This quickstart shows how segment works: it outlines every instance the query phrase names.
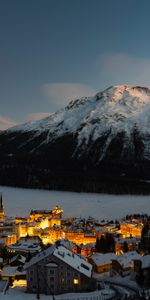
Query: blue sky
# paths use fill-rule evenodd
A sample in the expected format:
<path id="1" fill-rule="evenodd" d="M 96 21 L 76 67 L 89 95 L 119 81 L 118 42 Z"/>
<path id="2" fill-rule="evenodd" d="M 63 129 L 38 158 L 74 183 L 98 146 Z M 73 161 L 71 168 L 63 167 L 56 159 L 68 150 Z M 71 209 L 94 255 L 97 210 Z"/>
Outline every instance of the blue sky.
<path id="1" fill-rule="evenodd" d="M 149 13 L 150 11 L 150 0 L 0 0 L 0 102 L 1 106 L 0 119 L 0 128 L 3 129 L 16 123 L 32 120 L 45 116 L 49 113 L 53 112 L 67 104 L 69 100 L 82 96 L 89 96 L 113 84 L 119 84 L 126 83 L 150 86 L 150 41 L 149 37 L 150 21 Z"/>

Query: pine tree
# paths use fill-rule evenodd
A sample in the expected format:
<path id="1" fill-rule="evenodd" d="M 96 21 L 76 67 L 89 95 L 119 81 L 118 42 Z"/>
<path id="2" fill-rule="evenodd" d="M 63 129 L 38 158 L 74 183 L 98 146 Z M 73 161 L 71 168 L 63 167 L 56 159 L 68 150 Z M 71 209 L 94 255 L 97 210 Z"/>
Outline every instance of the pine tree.
<path id="1" fill-rule="evenodd" d="M 123 244 L 123 252 L 125 253 L 129 251 L 127 242 L 125 241 Z"/>

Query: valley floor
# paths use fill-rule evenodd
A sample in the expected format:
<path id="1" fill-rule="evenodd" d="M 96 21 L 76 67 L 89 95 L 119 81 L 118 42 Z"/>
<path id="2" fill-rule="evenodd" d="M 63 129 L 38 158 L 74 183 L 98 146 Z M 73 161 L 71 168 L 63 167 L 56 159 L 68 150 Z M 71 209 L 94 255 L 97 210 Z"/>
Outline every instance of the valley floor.
<path id="1" fill-rule="evenodd" d="M 113 219 L 118 218 L 125 217 L 126 214 L 141 213 L 143 214 L 146 213 L 150 215 L 150 196 L 132 195 L 114 195 L 87 193 L 62 192 L 60 191 L 36 190 L 30 189 L 14 188 L 10 187 L 0 186 L 0 191 L 3 195 L 4 206 L 6 215 L 19 216 L 25 216 L 29 215 L 31 209 L 52 209 L 56 204 L 60 205 L 64 212 L 65 217 L 69 216 L 84 217 L 92 216 L 100 220 L 103 219 Z"/>

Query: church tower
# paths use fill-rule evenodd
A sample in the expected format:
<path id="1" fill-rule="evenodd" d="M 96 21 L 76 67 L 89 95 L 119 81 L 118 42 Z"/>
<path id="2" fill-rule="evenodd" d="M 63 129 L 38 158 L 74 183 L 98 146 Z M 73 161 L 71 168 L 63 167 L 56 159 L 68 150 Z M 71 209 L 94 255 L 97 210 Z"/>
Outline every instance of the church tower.
<path id="1" fill-rule="evenodd" d="M 4 209 L 3 204 L 2 193 L 0 193 L 0 222 L 3 222 L 4 220 Z"/>

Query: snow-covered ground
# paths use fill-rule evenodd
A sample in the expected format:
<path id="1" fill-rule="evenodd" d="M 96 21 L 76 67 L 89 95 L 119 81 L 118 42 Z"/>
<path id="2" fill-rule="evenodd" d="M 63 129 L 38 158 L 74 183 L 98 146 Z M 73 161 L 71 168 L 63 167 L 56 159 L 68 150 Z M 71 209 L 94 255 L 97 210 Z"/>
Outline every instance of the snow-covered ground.
<path id="1" fill-rule="evenodd" d="M 81 193 L 65 192 L 57 191 L 35 190 L 27 189 L 15 188 L 0 186 L 0 191 L 3 195 L 4 206 L 6 215 L 27 216 L 30 212 L 31 209 L 51 209 L 57 204 L 61 206 L 64 211 L 64 216 L 75 216 L 88 217 L 89 215 L 101 220 L 102 219 L 113 219 L 123 217 L 127 214 L 138 213 L 145 213 L 150 214 L 150 196 L 117 195 L 113 195 L 85 193 Z"/>
<path id="2" fill-rule="evenodd" d="M 99 295 L 99 299 L 104 299 L 104 296 L 106 300 L 110 298 L 114 293 L 112 290 L 107 287 L 104 290 L 92 292 L 90 293 L 72 293 L 60 295 L 55 296 L 55 299 L 58 300 L 83 300 L 83 298 L 86 300 L 93 300 L 97 298 Z M 36 294 L 31 294 L 25 293 L 25 289 L 24 288 L 20 288 L 16 287 L 18 288 L 11 288 L 7 291 L 5 295 L 4 295 L 0 293 L 0 299 L 7 300 L 33 300 L 37 299 Z M 53 297 L 49 295 L 44 295 L 40 294 L 40 299 L 43 300 L 53 300 Z"/>

